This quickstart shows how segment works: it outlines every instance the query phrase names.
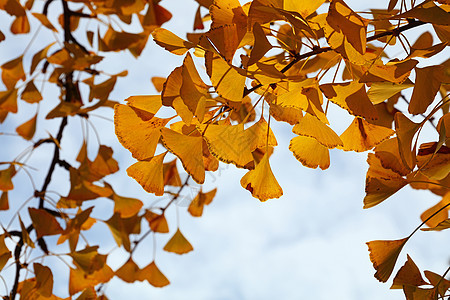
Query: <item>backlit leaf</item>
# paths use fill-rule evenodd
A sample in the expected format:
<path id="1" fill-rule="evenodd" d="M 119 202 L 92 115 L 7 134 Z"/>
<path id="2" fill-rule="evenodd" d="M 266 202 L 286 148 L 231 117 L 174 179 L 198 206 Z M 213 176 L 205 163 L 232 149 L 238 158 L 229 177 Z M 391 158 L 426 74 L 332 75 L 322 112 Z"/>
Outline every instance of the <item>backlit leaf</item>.
<path id="1" fill-rule="evenodd" d="M 307 113 L 306 113 L 304 117 L 293 127 L 292 131 L 297 134 L 302 136 L 306 136 L 315 138 L 319 143 L 328 148 L 334 148 L 338 146 L 343 146 L 342 142 L 338 135 L 330 128 L 325 124 L 320 121 L 315 117 Z"/>
<path id="2" fill-rule="evenodd" d="M 379 240 L 375 241 L 367 242 L 370 254 L 370 259 L 373 264 L 373 266 L 377 271 L 374 276 L 381 282 L 386 282 L 390 276 L 393 270 L 398 257 L 403 247 L 408 240 L 408 238 L 397 240 Z"/>
<path id="3" fill-rule="evenodd" d="M 53 275 L 51 269 L 38 263 L 34 263 L 33 266 L 36 278 L 36 288 L 39 293 L 40 294 L 45 297 L 49 297 L 53 294 L 52 289 L 53 291 Z"/>
<path id="4" fill-rule="evenodd" d="M 361 152 L 366 151 L 371 149 L 395 133 L 392 129 L 381 126 L 374 125 L 369 123 L 363 119 L 356 117 L 347 129 L 341 134 L 340 138 L 344 145 L 342 149 L 346 151 L 352 151 Z"/>
<path id="5" fill-rule="evenodd" d="M 269 156 L 267 153 L 257 165 L 254 170 L 251 170 L 243 176 L 240 182 L 242 187 L 248 190 L 252 193 L 252 196 L 258 199 L 263 202 L 269 199 L 278 198 L 282 196 L 283 192 L 281 187 L 278 183 L 270 167 L 269 160 Z"/>
<path id="6" fill-rule="evenodd" d="M 179 229 L 178 228 L 176 232 L 166 244 L 163 249 L 168 252 L 172 252 L 178 254 L 184 254 L 189 252 L 193 250 L 192 246 L 189 242 L 183 235 Z"/>
<path id="7" fill-rule="evenodd" d="M 35 116 L 21 125 L 16 128 L 16 132 L 25 139 L 27 140 L 31 140 L 33 138 L 36 128 L 37 113 Z"/>
<path id="8" fill-rule="evenodd" d="M 36 234 L 38 239 L 44 236 L 62 234 L 63 230 L 58 222 L 55 217 L 43 209 L 37 209 L 29 207 L 28 209 L 31 220 L 36 231 Z"/>
<path id="9" fill-rule="evenodd" d="M 167 221 L 164 215 L 165 214 L 160 215 L 152 212 L 148 210 L 147 209 L 144 215 L 144 216 L 148 222 L 150 227 L 154 232 L 163 233 L 168 233 L 169 229 Z"/>
<path id="10" fill-rule="evenodd" d="M 148 193 L 155 193 L 156 196 L 162 196 L 164 193 L 163 166 L 163 160 L 167 152 L 165 152 L 146 161 L 140 161 L 134 164 L 127 169 L 127 175 L 135 179 Z"/>
<path id="11" fill-rule="evenodd" d="M 253 33 L 255 38 L 255 42 L 252 51 L 251 51 L 249 60 L 247 64 L 248 66 L 253 64 L 260 60 L 272 47 L 259 23 L 254 23 L 253 28 Z"/>
<path id="12" fill-rule="evenodd" d="M 398 140 L 398 144 L 400 155 L 405 166 L 412 170 L 416 164 L 416 154 L 415 150 L 416 146 L 414 146 L 414 149 L 411 149 L 412 145 L 412 141 L 414 136 L 419 129 L 421 124 L 414 123 L 401 113 L 395 113 L 395 127 Z"/>
<path id="13" fill-rule="evenodd" d="M 423 228 L 420 230 L 427 231 L 439 231 L 443 230 L 448 229 L 450 228 L 450 218 L 441 222 L 435 226 L 431 228 Z"/>
<path id="14" fill-rule="evenodd" d="M 12 182 L 12 177 L 17 173 L 13 164 L 9 164 L 11 165 L 7 169 L 1 170 L 0 171 L 0 190 L 5 191 L 3 192 L 11 190 L 15 187 L 14 186 Z"/>
<path id="15" fill-rule="evenodd" d="M 432 228 L 437 226 L 442 222 L 449 218 L 449 214 L 448 211 L 450 210 L 450 206 L 448 206 L 450 202 L 450 193 L 446 193 L 446 195 L 436 204 L 423 212 L 420 217 L 422 221 L 426 221 L 426 225 Z"/>
<path id="16" fill-rule="evenodd" d="M 188 212 L 193 216 L 195 217 L 199 217 L 202 215 L 204 206 L 209 205 L 212 201 L 218 189 L 214 189 L 206 193 L 203 193 L 201 189 L 196 197 L 192 200 L 188 208 Z"/>
<path id="17" fill-rule="evenodd" d="M 8 192 L 5 191 L 1 193 L 0 198 L 0 210 L 9 210 L 9 203 L 8 196 Z"/>
<path id="18" fill-rule="evenodd" d="M 187 52 L 190 48 L 195 47 L 193 43 L 186 41 L 180 38 L 171 32 L 166 29 L 158 28 L 153 31 L 152 35 L 156 43 L 160 46 L 174 54 L 182 55 Z"/>
<path id="19" fill-rule="evenodd" d="M 297 160 L 298 160 L 305 166 L 311 168 L 315 168 L 319 167 L 323 170 L 327 169 L 330 164 L 330 160 L 329 151 L 326 147 L 321 144 L 314 138 L 309 137 L 305 136 L 299 136 L 293 138 L 290 142 L 289 148 L 293 153 Z"/>
<path id="20" fill-rule="evenodd" d="M 364 209 L 370 208 L 377 205 L 388 198 L 399 190 L 407 184 L 407 180 L 401 177 L 396 177 L 387 179 L 367 177 L 366 182 L 366 188 L 365 186 L 366 195 L 364 198 Z"/>
<path id="21" fill-rule="evenodd" d="M 31 239 L 29 235 L 29 233 L 20 216 L 19 214 L 19 222 L 22 233 L 22 238 L 25 243 L 29 246 L 33 248 L 35 248 L 35 244 L 34 243 Z"/>
<path id="22" fill-rule="evenodd" d="M 8 89 L 13 89 L 16 84 L 19 80 L 25 80 L 25 75 L 22 62 L 23 58 L 23 55 L 14 59 L 3 64 L 1 67 L 2 72 L 1 77 L 3 82 Z"/>
<path id="23" fill-rule="evenodd" d="M 156 265 L 154 261 L 148 265 L 141 270 L 140 275 L 141 279 L 144 279 L 148 281 L 152 286 L 157 287 L 163 287 L 169 284 L 170 284 L 170 282 L 166 277 L 159 269 Z"/>
<path id="24" fill-rule="evenodd" d="M 422 277 L 419 269 L 409 255 L 407 255 L 407 260 L 403 266 L 399 270 L 394 278 L 393 283 L 390 289 L 401 289 L 404 285 L 419 286 L 427 284 Z"/>

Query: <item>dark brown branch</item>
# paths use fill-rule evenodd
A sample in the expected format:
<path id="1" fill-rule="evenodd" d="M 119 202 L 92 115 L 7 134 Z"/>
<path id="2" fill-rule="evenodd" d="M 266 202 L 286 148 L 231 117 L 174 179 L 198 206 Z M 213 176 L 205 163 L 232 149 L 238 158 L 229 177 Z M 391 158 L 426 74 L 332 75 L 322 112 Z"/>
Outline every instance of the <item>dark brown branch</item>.
<path id="1" fill-rule="evenodd" d="M 385 31 L 367 38 L 366 41 L 368 42 L 373 41 L 380 38 L 388 36 L 398 36 L 401 32 L 417 27 L 421 25 L 427 24 L 428 23 L 418 20 L 414 20 L 408 19 L 408 24 L 396 28 L 392 30 Z M 290 69 L 294 65 L 303 59 L 316 55 L 333 50 L 331 47 L 315 47 L 310 51 L 303 54 L 298 54 L 294 55 L 294 57 L 280 72 L 284 73 Z M 249 89 L 245 88 L 244 90 L 243 97 L 247 96 L 249 94 L 262 86 L 262 84 L 258 84 Z"/>

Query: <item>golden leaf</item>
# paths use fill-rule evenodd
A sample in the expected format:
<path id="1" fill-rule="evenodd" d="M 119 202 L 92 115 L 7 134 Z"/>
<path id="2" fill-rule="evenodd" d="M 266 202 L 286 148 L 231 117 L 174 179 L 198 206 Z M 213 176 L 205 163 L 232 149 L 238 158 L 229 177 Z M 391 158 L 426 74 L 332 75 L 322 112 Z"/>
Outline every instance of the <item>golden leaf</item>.
<path id="1" fill-rule="evenodd" d="M 370 254 L 370 259 L 373 264 L 373 266 L 377 271 L 374 276 L 381 282 L 386 282 L 390 276 L 394 268 L 397 259 L 403 247 L 408 240 L 408 238 L 404 238 L 399 240 L 380 240 L 368 242 L 366 243 L 368 246 Z"/>
<path id="2" fill-rule="evenodd" d="M 347 129 L 342 133 L 340 137 L 344 145 L 343 147 L 339 147 L 346 151 L 352 151 L 361 152 L 366 151 L 371 149 L 395 133 L 392 129 L 381 126 L 375 125 L 369 123 L 363 119 L 356 117 Z"/>
<path id="3" fill-rule="evenodd" d="M 53 295 L 53 275 L 51 269 L 38 263 L 34 263 L 33 266 L 36 278 L 36 288 L 39 294 L 40 294 L 45 297 L 49 297 Z"/>
<path id="4" fill-rule="evenodd" d="M 188 212 L 194 217 L 198 217 L 202 216 L 204 205 L 209 205 L 212 201 L 217 191 L 217 188 L 214 189 L 206 193 L 203 193 L 201 189 L 196 197 L 192 200 L 188 208 Z"/>
<path id="5" fill-rule="evenodd" d="M 28 210 L 31 219 L 34 227 L 36 231 L 36 234 L 38 239 L 44 236 L 62 234 L 63 230 L 58 222 L 55 217 L 46 211 L 42 209 L 37 209 L 29 207 Z"/>
<path id="6" fill-rule="evenodd" d="M 1 76 L 2 80 L 5 85 L 7 89 L 13 89 L 18 81 L 21 80 L 25 80 L 26 77 L 24 71 L 22 62 L 23 58 L 23 55 L 5 63 L 1 66 L 2 73 Z"/>
<path id="7" fill-rule="evenodd" d="M 153 38 L 157 44 L 167 50 L 174 54 L 178 55 L 182 55 L 187 52 L 190 48 L 195 47 L 193 43 L 186 41 L 180 38 L 168 30 L 161 28 L 156 28 L 152 34 Z"/>
<path id="8" fill-rule="evenodd" d="M 319 167 L 323 170 L 327 169 L 330 164 L 330 160 L 329 151 L 326 147 L 321 144 L 314 138 L 309 137 L 305 136 L 297 136 L 290 141 L 289 150 L 291 150 L 296 158 L 298 160 L 305 166 L 311 168 L 315 168 Z"/>
<path id="9" fill-rule="evenodd" d="M 155 193 L 156 196 L 162 196 L 164 193 L 163 165 L 163 160 L 167 152 L 165 152 L 145 161 L 140 161 L 130 166 L 127 170 L 127 175 L 135 179 L 148 193 Z"/>
<path id="10" fill-rule="evenodd" d="M 403 187 L 408 183 L 405 179 L 399 176 L 400 177 L 393 177 L 388 179 L 367 177 L 366 180 L 366 185 L 365 189 L 366 195 L 364 198 L 364 209 L 370 208 L 377 205 L 388 198 L 399 190 Z"/>
<path id="11" fill-rule="evenodd" d="M 37 113 L 35 116 L 21 125 L 16 128 L 16 132 L 25 139 L 27 140 L 31 140 L 34 135 L 36 128 Z"/>
<path id="12" fill-rule="evenodd" d="M 184 254 L 189 252 L 193 250 L 192 246 L 189 242 L 183 235 L 179 229 L 178 228 L 176 232 L 172 237 L 166 244 L 163 249 L 168 252 L 172 252 L 178 254 Z"/>
<path id="13" fill-rule="evenodd" d="M 405 285 L 418 286 L 424 285 L 429 283 L 424 281 L 421 275 L 420 271 L 417 266 L 408 254 L 407 256 L 407 260 L 403 266 L 399 270 L 394 278 L 393 283 L 390 289 L 397 289 L 401 288 Z"/>
<path id="14" fill-rule="evenodd" d="M 311 137 L 316 139 L 319 143 L 328 148 L 334 148 L 338 146 L 343 146 L 343 143 L 337 134 L 330 128 L 325 124 L 313 116 L 308 113 L 306 113 L 304 117 L 293 127 L 292 131 L 297 134 L 303 136 Z"/>
<path id="15" fill-rule="evenodd" d="M 197 183 L 202 184 L 205 179 L 205 170 L 202 155 L 203 140 L 201 136 L 190 136 L 181 134 L 167 128 L 162 128 L 161 130 L 163 142 L 166 148 L 178 157 L 182 163 L 184 168 L 192 177 Z"/>
<path id="16" fill-rule="evenodd" d="M 147 209 L 144 215 L 144 216 L 148 222 L 150 227 L 154 232 L 163 233 L 168 233 L 169 229 L 167 221 L 164 215 L 164 214 L 159 215 L 148 210 Z"/>
<path id="17" fill-rule="evenodd" d="M 17 173 L 13 164 L 9 164 L 11 165 L 7 169 L 1 170 L 0 171 L 0 190 L 5 191 L 11 190 L 15 187 L 14 186 L 12 182 L 12 177 Z"/>
<path id="18" fill-rule="evenodd" d="M 405 166 L 411 170 L 413 169 L 416 164 L 416 145 L 411 151 L 412 141 L 414 136 L 417 131 L 420 127 L 420 124 L 414 123 L 401 113 L 397 112 L 394 117 L 395 125 L 396 132 L 398 140 L 398 145 L 401 158 Z"/>
<path id="19" fill-rule="evenodd" d="M 251 170 L 242 177 L 240 182 L 242 187 L 248 190 L 252 193 L 252 196 L 258 199 L 263 202 L 269 199 L 277 198 L 281 197 L 283 193 L 282 189 L 278 183 L 270 167 L 269 160 L 269 155 L 265 154 L 261 161 L 257 165 L 254 170 Z"/>
<path id="20" fill-rule="evenodd" d="M 140 278 L 143 280 L 147 280 L 152 286 L 157 287 L 163 287 L 169 284 L 170 284 L 170 282 L 166 277 L 159 269 L 156 265 L 154 261 L 148 265 L 141 270 L 140 274 Z"/>

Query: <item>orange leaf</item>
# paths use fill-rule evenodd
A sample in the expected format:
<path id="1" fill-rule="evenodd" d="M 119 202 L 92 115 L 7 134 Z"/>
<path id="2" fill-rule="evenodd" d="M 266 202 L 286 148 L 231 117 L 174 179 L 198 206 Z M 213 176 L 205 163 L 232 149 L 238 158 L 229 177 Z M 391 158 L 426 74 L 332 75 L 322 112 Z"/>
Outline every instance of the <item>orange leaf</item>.
<path id="1" fill-rule="evenodd" d="M 192 246 L 189 242 L 183 235 L 179 229 L 178 228 L 176 232 L 172 237 L 166 244 L 163 249 L 168 252 L 172 252 L 178 254 L 184 254 L 189 252 L 193 250 Z"/>
<path id="2" fill-rule="evenodd" d="M 422 221 L 426 220 L 431 217 L 431 219 L 429 219 L 426 223 L 426 225 L 432 228 L 437 226 L 442 222 L 449 218 L 449 214 L 448 211 L 450 210 L 450 206 L 446 206 L 450 204 L 450 192 L 447 192 L 444 196 L 439 202 L 422 213 L 420 217 Z M 434 214 L 435 214 L 432 218 L 431 216 Z M 439 212 L 437 211 L 442 210 Z"/>
<path id="3" fill-rule="evenodd" d="M 0 94 L 0 110 L 8 112 L 17 113 L 18 108 L 17 103 L 17 89 L 11 89 L 13 90 L 1 91 Z M 2 121 L 2 123 L 4 119 L 3 117 Z"/>
<path id="4" fill-rule="evenodd" d="M 144 160 L 153 157 L 159 140 L 161 136 L 160 129 L 168 123 L 170 119 L 162 119 L 155 117 L 148 120 L 146 119 L 142 119 L 139 114 L 139 110 L 137 111 L 131 107 L 119 104 L 115 106 L 115 114 L 114 118 L 116 135 L 121 143 L 126 148 L 132 153 L 133 157 L 139 160 Z M 134 130 L 130 130 L 131 127 Z"/>
<path id="5" fill-rule="evenodd" d="M 34 227 L 36 231 L 36 234 L 38 239 L 44 236 L 51 235 L 62 234 L 63 230 L 58 222 L 55 217 L 46 211 L 42 209 L 37 209 L 29 207 L 28 210 Z"/>
<path id="6" fill-rule="evenodd" d="M 281 197 L 283 193 L 282 189 L 278 183 L 270 167 L 269 160 L 269 155 L 265 154 L 261 161 L 257 165 L 254 170 L 251 170 L 242 177 L 240 182 L 242 187 L 248 190 L 252 193 L 252 196 L 258 199 L 263 202 L 269 199 L 277 198 Z"/>
<path id="7" fill-rule="evenodd" d="M 308 113 L 306 113 L 304 117 L 293 127 L 292 131 L 297 134 L 303 136 L 311 137 L 316 139 L 319 143 L 328 148 L 334 148 L 338 146 L 343 146 L 342 142 L 338 135 L 330 128 L 325 124 L 313 116 Z"/>
<path id="8" fill-rule="evenodd" d="M 154 232 L 163 233 L 168 233 L 169 229 L 167 221 L 164 215 L 165 214 L 159 215 L 148 210 L 147 209 L 144 215 L 144 216 L 148 222 L 150 227 Z"/>
<path id="9" fill-rule="evenodd" d="M 371 149 L 395 133 L 392 129 L 381 126 L 375 125 L 369 123 L 363 119 L 356 117 L 347 129 L 342 133 L 340 137 L 344 145 L 343 147 L 339 147 L 346 151 L 352 151 L 361 152 L 366 151 Z"/>
<path id="10" fill-rule="evenodd" d="M 11 190 L 15 187 L 14 186 L 12 182 L 12 177 L 17 173 L 13 164 L 9 164 L 11 165 L 7 169 L 1 170 L 0 171 L 0 190 L 5 191 Z"/>
<path id="11" fill-rule="evenodd" d="M 443 66 L 437 65 L 439 66 L 431 66 L 423 68 L 416 68 L 416 78 L 413 92 L 408 109 L 409 113 L 414 114 L 420 114 L 425 112 L 430 104 L 432 103 L 440 87 L 442 82 L 450 83 L 450 77 L 445 78 L 444 70 Z"/>
<path id="12" fill-rule="evenodd" d="M 367 177 L 366 180 L 366 185 L 365 189 L 366 195 L 364 198 L 364 204 L 363 208 L 366 209 L 374 206 L 380 203 L 388 198 L 399 190 L 403 187 L 408 183 L 404 178 L 400 177 L 395 177 L 387 179 Z"/>
<path id="13" fill-rule="evenodd" d="M 138 280 L 138 281 L 142 281 L 141 276 L 141 270 L 137 264 L 133 261 L 131 257 L 130 257 L 127 262 L 120 267 L 115 273 L 116 277 L 117 276 L 124 281 L 130 283 L 132 283 Z"/>
<path id="14" fill-rule="evenodd" d="M 319 167 L 323 170 L 327 169 L 330 164 L 330 158 L 328 148 L 319 143 L 316 139 L 305 136 L 297 136 L 290 141 L 289 150 L 291 150 L 296 158 L 298 160 L 305 166 L 311 168 L 315 168 Z"/>
<path id="15" fill-rule="evenodd" d="M 140 210 L 143 205 L 142 201 L 139 200 L 134 198 L 124 197 L 120 196 L 115 193 L 113 193 L 113 195 L 109 197 L 114 201 L 114 213 L 119 213 L 122 218 L 128 218 L 136 215 Z"/>
<path id="16" fill-rule="evenodd" d="M 403 266 L 399 270 L 394 278 L 393 283 L 390 289 L 397 289 L 401 288 L 405 285 L 418 286 L 424 285 L 429 283 L 424 281 L 421 275 L 420 271 L 409 255 L 407 255 L 407 260 Z"/>
<path id="17" fill-rule="evenodd" d="M 29 235 L 29 233 L 22 221 L 22 220 L 19 214 L 18 219 L 19 217 L 19 223 L 21 228 L 22 238 L 25 243 L 26 244 L 32 248 L 35 248 L 35 244 L 34 243 L 31 239 Z"/>
<path id="18" fill-rule="evenodd" d="M 450 228 L 450 218 L 441 222 L 434 227 L 430 228 L 421 228 L 421 230 L 426 231 L 441 231 Z"/>
<path id="19" fill-rule="evenodd" d="M 147 161 L 140 161 L 130 166 L 127 170 L 127 175 L 135 179 L 148 193 L 155 193 L 156 196 L 162 196 L 164 193 L 163 163 L 163 160 L 167 152 L 165 152 L 154 157 Z"/>
<path id="20" fill-rule="evenodd" d="M 38 13 L 32 13 L 32 15 L 40 21 L 42 25 L 43 25 L 49 29 L 55 32 L 58 32 L 58 30 L 53 26 L 49 20 L 46 15 Z"/>
<path id="21" fill-rule="evenodd" d="M 152 286 L 157 287 L 163 287 L 171 283 L 169 281 L 166 277 L 159 269 L 156 265 L 154 261 L 141 270 L 140 274 L 140 278 L 143 280 L 147 280 Z"/>
<path id="22" fill-rule="evenodd" d="M 375 278 L 382 282 L 386 282 L 390 276 L 393 270 L 398 257 L 403 247 L 408 240 L 408 238 L 397 240 L 380 240 L 368 242 L 366 243 L 368 246 L 370 254 L 370 259 L 373 265 L 377 272 L 375 274 Z"/>
<path id="23" fill-rule="evenodd" d="M 13 34 L 25 34 L 30 32 L 30 24 L 28 20 L 27 15 L 22 15 L 24 16 L 18 16 L 13 22 L 10 29 Z"/>
<path id="24" fill-rule="evenodd" d="M 27 140 L 31 140 L 34 135 L 36 128 L 37 113 L 35 116 L 21 125 L 16 128 L 16 132 L 25 139 Z"/>
<path id="25" fill-rule="evenodd" d="M 32 80 L 27 83 L 27 84 L 21 95 L 21 98 L 27 102 L 30 103 L 36 103 L 42 100 L 43 99 L 42 96 L 39 91 L 36 87 L 33 81 Z"/>
<path id="26" fill-rule="evenodd" d="M 264 31 L 259 23 L 254 23 L 253 28 L 253 33 L 255 40 L 252 51 L 251 51 L 249 60 L 247 64 L 247 66 L 251 65 L 259 61 L 272 47 L 272 46 L 269 41 L 268 41 Z"/>
<path id="27" fill-rule="evenodd" d="M 163 164 L 163 166 L 164 186 L 168 185 L 175 186 L 181 186 L 181 181 L 176 165 L 176 159 L 175 159 L 171 161 Z"/>
<path id="28" fill-rule="evenodd" d="M 410 170 L 406 167 L 405 167 L 403 163 L 399 152 L 398 139 L 395 137 L 384 141 L 376 146 L 374 150 L 376 156 L 380 161 L 383 167 L 391 170 L 399 175 L 404 176 L 410 173 Z"/>
<path id="29" fill-rule="evenodd" d="M 7 88 L 8 89 L 13 89 L 18 81 L 21 80 L 25 80 L 26 77 L 24 71 L 22 62 L 23 58 L 23 55 L 14 59 L 3 64 L 1 67 L 2 72 L 1 77 L 3 82 Z"/>
<path id="30" fill-rule="evenodd" d="M 417 131 L 420 127 L 420 124 L 415 123 L 411 121 L 405 116 L 401 113 L 397 112 L 394 117 L 396 132 L 398 140 L 398 144 L 400 155 L 405 166 L 411 170 L 413 169 L 416 164 L 416 154 L 415 150 L 416 146 L 411 151 L 412 141 L 414 136 Z"/>
<path id="31" fill-rule="evenodd" d="M 158 28 L 153 31 L 152 35 L 155 42 L 160 46 L 174 54 L 178 55 L 182 55 L 187 52 L 190 48 L 194 47 L 194 44 L 180 38 L 171 32 L 166 29 Z"/>
<path id="32" fill-rule="evenodd" d="M 196 197 L 192 200 L 188 208 L 188 212 L 193 216 L 195 217 L 199 217 L 202 215 L 204 206 L 209 205 L 212 201 L 218 189 L 214 189 L 209 192 L 203 194 L 202 190 L 200 190 Z"/>
<path id="33" fill-rule="evenodd" d="M 40 294 L 45 297 L 49 297 L 53 295 L 53 273 L 52 275 L 51 269 L 38 263 L 34 263 L 33 266 L 36 278 L 36 288 L 39 293 Z"/>
<path id="34" fill-rule="evenodd" d="M 201 136 L 190 136 L 181 134 L 167 128 L 162 128 L 161 130 L 164 146 L 174 154 L 179 157 L 185 169 L 192 177 L 196 182 L 200 184 L 204 182 L 205 178 L 205 170 L 203 162 L 202 154 L 203 140 Z"/>
<path id="35" fill-rule="evenodd" d="M 114 275 L 114 273 L 109 266 L 105 264 L 100 270 L 96 271 L 91 274 L 86 274 L 83 270 L 70 268 L 69 285 L 69 294 L 73 295 L 88 288 L 94 287 L 98 284 L 108 282 Z"/>
<path id="36" fill-rule="evenodd" d="M 440 275 L 430 271 L 424 271 L 424 273 L 426 277 L 435 288 L 435 290 L 437 286 L 437 289 L 440 295 L 444 298 L 446 293 L 450 287 L 450 281 L 444 278 Z"/>
<path id="37" fill-rule="evenodd" d="M 2 192 L 0 198 L 0 210 L 9 210 L 9 203 L 8 196 L 8 192 L 4 191 L 6 192 Z"/>

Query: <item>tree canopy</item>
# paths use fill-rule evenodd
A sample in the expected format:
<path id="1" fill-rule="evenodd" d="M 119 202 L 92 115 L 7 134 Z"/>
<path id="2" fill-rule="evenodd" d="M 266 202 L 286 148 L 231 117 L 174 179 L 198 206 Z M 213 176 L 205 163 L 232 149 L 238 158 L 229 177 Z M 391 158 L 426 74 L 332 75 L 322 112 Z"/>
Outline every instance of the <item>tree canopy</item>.
<path id="1" fill-rule="evenodd" d="M 406 186 L 420 190 L 427 190 L 439 197 L 437 204 L 418 214 L 421 220 L 408 236 L 397 240 L 376 240 L 367 243 L 376 278 L 383 283 L 393 277 L 392 288 L 402 289 L 406 299 L 443 299 L 449 295 L 450 283 L 446 278 L 450 268 L 440 274 L 427 270 L 421 271 L 410 256 L 392 277 L 400 253 L 408 249 L 408 241 L 419 231 L 442 231 L 450 228 L 448 212 L 450 207 L 450 120 L 449 107 L 450 61 L 447 57 L 450 32 L 450 3 L 446 0 L 434 1 L 390 0 L 384 9 L 355 10 L 345 0 L 255 0 L 245 3 L 234 0 L 196 0 L 199 8 L 193 17 L 193 32 L 180 37 L 163 27 L 173 16 L 159 0 L 58 1 L 0 0 L 0 9 L 8 14 L 9 28 L 0 28 L 0 47 L 11 47 L 8 41 L 21 34 L 28 41 L 1 66 L 0 122 L 8 124 L 9 115 L 32 110 L 32 118 L 21 121 L 12 134 L 7 125 L 0 135 L 13 135 L 28 141 L 28 147 L 13 154 L 2 153 L 0 176 L 0 208 L 13 216 L 7 225 L 1 220 L 0 249 L 0 270 L 14 268 L 14 278 L 3 278 L 8 292 L 4 299 L 63 299 L 107 299 L 102 288 L 115 276 L 127 282 L 145 281 L 156 288 L 170 284 L 153 249 L 153 260 L 142 268 L 132 255 L 145 239 L 175 232 L 161 250 L 181 255 L 194 250 L 178 221 L 167 218 L 166 212 L 174 207 L 188 186 L 204 184 L 208 174 L 216 172 L 224 164 L 246 170 L 239 184 L 253 197 L 263 202 L 283 196 L 283 189 L 271 167 L 271 156 L 276 148 L 286 146 L 303 167 L 326 169 L 330 166 L 330 149 L 367 153 L 368 167 L 363 208 L 368 209 L 380 204 Z M 157 95 L 140 95 L 130 90 L 125 105 L 109 98 L 117 81 L 128 75 L 126 70 L 110 75 L 101 63 L 109 56 L 141 55 L 150 38 L 171 54 L 184 57 L 182 63 L 166 77 L 152 77 Z M 136 161 L 125 172 L 140 184 L 145 191 L 162 199 L 149 205 L 129 195 L 119 195 L 108 181 L 108 176 L 121 171 L 110 146 L 104 145 L 98 133 L 98 144 L 90 143 L 86 129 L 77 141 L 78 152 L 69 158 L 64 150 L 73 147 L 62 138 L 75 133 L 68 124 L 77 118 L 86 128 L 93 126 L 90 119 L 107 108 L 114 110 L 115 135 Z M 110 266 L 101 240 L 89 239 L 89 233 L 95 223 L 102 223 L 108 228 L 117 246 L 128 252 L 128 260 L 114 271 Z M 205 207 L 213 202 L 217 189 L 207 190 L 200 189 L 188 206 L 187 213 L 194 217 L 201 217 Z M 54 278 L 57 271 L 49 261 L 52 256 L 65 262 L 68 279 L 65 295 L 55 293 Z M 339 135 L 327 112 L 331 106 L 341 109 L 354 120 Z M 278 145 L 276 133 L 271 129 L 276 122 L 287 124 L 295 135 L 288 145 Z M 93 200 L 113 202 L 113 208 L 106 218 L 93 216 Z M 11 212 L 9 192 L 28 189 L 27 198 L 12 200 L 20 205 L 16 211 Z M 49 167 L 29 164 L 30 158 L 44 146 L 47 152 L 42 158 Z M 52 190 L 55 178 L 62 170 L 69 179 L 66 187 Z M 39 40 L 39 31 L 53 32 L 54 41 Z M 47 128 L 47 135 L 35 135 L 37 125 Z M 30 179 L 27 184 L 15 180 L 22 172 Z M 416 31 L 418 38 L 413 42 L 404 33 Z M 58 92 L 49 96 L 43 92 L 48 86 Z M 391 47 L 400 47 L 401 53 L 392 54 Z M 431 131 L 422 142 L 424 130 Z M 44 104 L 53 106 L 47 113 Z"/>

